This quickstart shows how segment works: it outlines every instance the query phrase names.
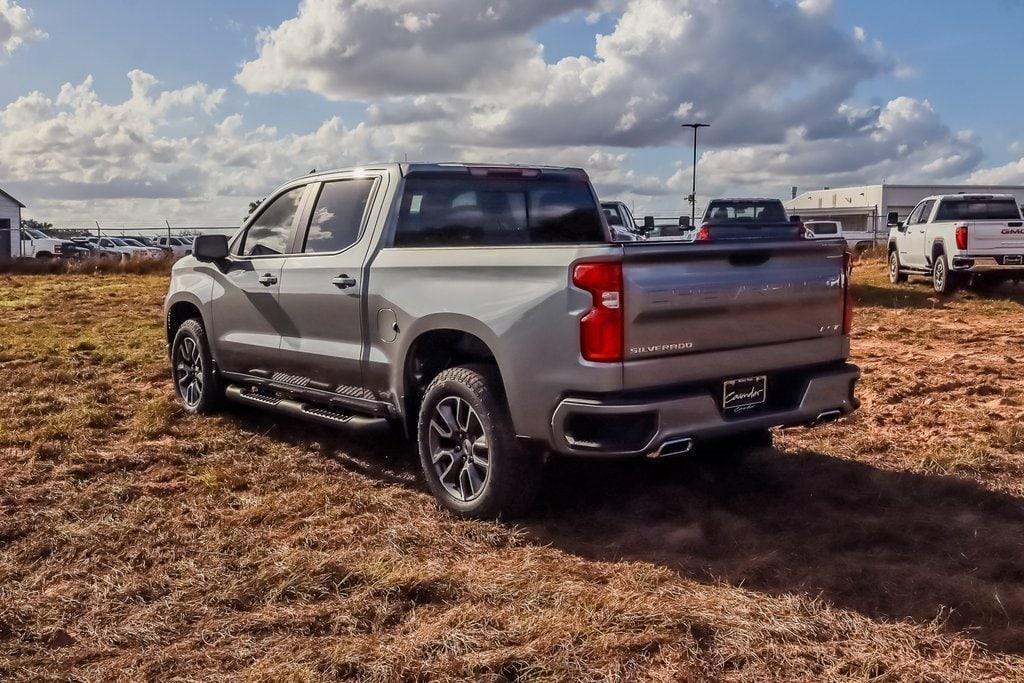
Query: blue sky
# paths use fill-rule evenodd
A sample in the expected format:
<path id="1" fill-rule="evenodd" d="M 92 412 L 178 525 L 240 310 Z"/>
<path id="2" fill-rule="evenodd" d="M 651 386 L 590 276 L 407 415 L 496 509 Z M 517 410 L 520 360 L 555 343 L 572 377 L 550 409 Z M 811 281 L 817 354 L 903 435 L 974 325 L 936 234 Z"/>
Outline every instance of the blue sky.
<path id="1" fill-rule="evenodd" d="M 224 91 L 212 112 L 185 112 L 143 133 L 189 149 L 206 148 L 215 125 L 233 114 L 241 114 L 243 131 L 272 127 L 280 145 L 288 135 L 307 136 L 337 115 L 344 123 L 346 136 L 363 121 L 368 153 L 433 153 L 474 158 L 487 153 L 510 158 L 596 160 L 595 178 L 609 190 L 654 207 L 675 208 L 691 151 L 685 139 L 653 132 L 653 126 L 673 127 L 670 110 L 687 103 L 702 115 L 702 93 L 742 79 L 750 32 L 772 29 L 761 20 L 743 26 L 742 14 L 692 0 L 565 0 L 570 7 L 524 29 L 521 21 L 495 41 L 494 51 L 523 51 L 522 64 L 509 62 L 487 76 L 522 67 L 524 85 L 532 76 L 525 66 L 531 43 L 541 44 L 549 66 L 565 58 L 587 57 L 596 62 L 595 35 L 613 35 L 627 12 L 640 19 L 676 8 L 680 18 L 694 6 L 736 41 L 715 54 L 687 54 L 653 65 L 643 76 L 651 92 L 669 91 L 664 111 L 635 106 L 600 98 L 575 105 L 583 119 L 594 108 L 622 107 L 592 124 L 609 128 L 628 118 L 632 128 L 619 134 L 581 133 L 576 140 L 569 124 L 564 148 L 544 130 L 561 130 L 571 106 L 547 103 L 541 113 L 521 102 L 502 105 L 510 122 L 496 129 L 489 122 L 469 143 L 454 137 L 466 125 L 451 112 L 485 108 L 501 97 L 446 83 L 415 93 L 393 88 L 367 96 L 365 83 L 343 75 L 351 68 L 326 46 L 312 60 L 281 67 L 292 37 L 279 30 L 284 21 L 302 19 L 297 3 L 267 0 L 224 1 L 0 0 L 29 10 L 33 26 L 48 35 L 24 41 L 0 65 L 0 108 L 36 90 L 55 101 L 63 83 L 79 84 L 92 75 L 91 90 L 100 102 L 116 105 L 131 96 L 127 72 L 139 69 L 159 79 L 154 91 L 175 91 L 199 82 Z M 1013 180 L 1011 170 L 994 171 L 1021 158 L 1023 141 L 1020 39 L 1024 3 L 1011 0 L 976 0 L 970 4 L 919 0 L 804 0 L 825 10 L 807 9 L 813 20 L 803 38 L 779 29 L 752 50 L 777 55 L 780 82 L 799 104 L 804 96 L 817 106 L 882 110 L 897 100 L 906 120 L 929 119 L 874 138 L 877 148 L 892 140 L 893 159 L 877 150 L 866 159 L 830 166 L 821 159 L 835 154 L 857 158 L 864 148 L 852 123 L 766 108 L 767 118 L 754 106 L 747 119 L 726 123 L 731 96 L 724 94 L 708 110 L 720 123 L 707 161 L 712 189 L 785 191 L 790 184 L 881 180 L 874 175 L 892 173 L 957 181 L 982 172 Z M 42 190 L 33 189 L 34 172 L 47 165 L 0 158 L 0 186 L 14 187 L 54 215 L 166 212 L 229 215 L 230 190 L 206 194 L 182 180 L 176 203 L 109 189 L 115 178 L 127 188 L 175 182 L 189 175 L 189 164 L 162 168 L 160 176 L 132 178 L 114 168 L 102 175 L 90 174 L 94 161 L 59 170 Z M 423 120 L 388 128 L 388 141 L 378 141 L 382 129 L 366 111 L 373 104 L 386 113 L 425 106 L 446 108 L 449 125 Z M 406 10 L 427 22 L 411 33 L 419 38 L 438 28 L 461 0 L 400 0 Z M 795 0 L 748 0 L 753 12 L 782 14 L 776 27 L 792 23 Z M 773 159 L 782 155 L 796 161 L 769 172 L 742 161 L 761 153 Z M 794 130 L 843 127 L 844 132 L 828 134 L 829 148 Z M 432 55 L 439 68 L 461 68 L 467 53 Z M 621 29 L 622 43 L 647 49 L 640 29 Z M 82 187 L 99 181 L 109 185 L 91 202 Z M 551 117 L 551 127 L 515 121 L 525 115 Z M 484 63 L 494 58 L 486 43 L 470 45 Z M 795 65 L 783 63 L 786 50 L 807 51 Z M 266 172 L 267 183 L 285 178 L 292 168 Z M 485 5 L 487 0 L 463 0 L 463 9 Z M 238 78 L 247 62 L 257 77 Z M 259 40 L 260 29 L 276 30 L 269 41 Z M 856 26 L 863 30 L 863 40 L 852 41 Z M 65 186 L 74 186 L 74 195 L 60 196 Z M 750 133 L 760 125 L 779 129 Z M 674 76 L 697 69 L 701 76 Z M 467 84 L 481 74 L 467 73 Z"/>

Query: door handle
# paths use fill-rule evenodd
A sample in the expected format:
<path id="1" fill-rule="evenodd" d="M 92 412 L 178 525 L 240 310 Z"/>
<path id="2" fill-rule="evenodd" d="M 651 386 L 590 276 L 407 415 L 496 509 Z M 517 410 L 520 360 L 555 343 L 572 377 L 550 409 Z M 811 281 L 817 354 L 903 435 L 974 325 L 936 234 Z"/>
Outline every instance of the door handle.
<path id="1" fill-rule="evenodd" d="M 356 280 L 345 274 L 343 274 L 331 280 L 331 283 L 339 289 L 345 289 L 356 286 Z"/>
<path id="2" fill-rule="evenodd" d="M 259 278 L 258 281 L 261 284 L 268 287 L 272 285 L 277 284 L 278 278 L 270 273 L 266 273 Z"/>

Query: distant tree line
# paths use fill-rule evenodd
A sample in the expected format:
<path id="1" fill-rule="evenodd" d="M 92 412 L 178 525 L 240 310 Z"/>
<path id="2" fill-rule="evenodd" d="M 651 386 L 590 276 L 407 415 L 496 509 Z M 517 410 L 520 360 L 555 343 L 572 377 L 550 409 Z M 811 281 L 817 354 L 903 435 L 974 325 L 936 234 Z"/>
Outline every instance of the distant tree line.
<path id="1" fill-rule="evenodd" d="M 22 219 L 20 222 L 21 229 L 26 230 L 31 229 L 40 231 L 49 234 L 48 231 L 54 227 L 51 223 L 39 221 L 34 219 Z"/>

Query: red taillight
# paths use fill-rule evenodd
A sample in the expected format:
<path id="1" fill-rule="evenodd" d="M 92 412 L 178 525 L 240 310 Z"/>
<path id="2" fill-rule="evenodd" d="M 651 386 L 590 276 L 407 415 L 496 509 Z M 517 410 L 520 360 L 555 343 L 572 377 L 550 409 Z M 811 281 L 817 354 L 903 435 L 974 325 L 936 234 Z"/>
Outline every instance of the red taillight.
<path id="1" fill-rule="evenodd" d="M 709 228 L 707 224 L 705 224 L 700 227 L 696 236 L 696 241 L 710 241 L 711 237 Z"/>
<path id="2" fill-rule="evenodd" d="M 955 237 L 956 245 L 959 250 L 966 250 L 968 246 L 968 230 L 967 225 L 957 225 L 955 229 Z"/>
<path id="3" fill-rule="evenodd" d="M 852 294 L 851 282 L 853 263 L 852 252 L 846 251 L 843 258 L 843 307 L 842 332 L 844 336 L 850 336 L 852 329 L 854 302 Z"/>
<path id="4" fill-rule="evenodd" d="M 589 262 L 577 264 L 573 270 L 572 277 L 574 285 L 591 293 L 593 300 L 591 309 L 582 316 L 580 323 L 580 338 L 581 354 L 585 360 L 599 362 L 620 362 L 623 357 L 623 312 L 622 267 L 620 262 Z"/>

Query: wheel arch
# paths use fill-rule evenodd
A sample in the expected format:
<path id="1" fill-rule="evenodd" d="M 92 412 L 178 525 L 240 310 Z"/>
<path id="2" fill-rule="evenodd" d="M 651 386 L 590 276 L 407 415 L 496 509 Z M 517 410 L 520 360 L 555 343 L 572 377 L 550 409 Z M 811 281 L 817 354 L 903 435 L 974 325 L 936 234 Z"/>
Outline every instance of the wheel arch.
<path id="1" fill-rule="evenodd" d="M 502 365 L 497 352 L 495 340 L 484 330 L 480 330 L 477 325 L 449 319 L 435 326 L 425 326 L 418 330 L 402 353 L 401 360 L 393 370 L 393 382 L 397 389 L 403 415 L 403 424 L 409 435 L 414 434 L 420 402 L 431 381 L 442 371 L 448 368 L 466 364 L 492 365 L 504 392 Z"/>
<path id="2" fill-rule="evenodd" d="M 189 297 L 183 297 L 168 303 L 165 319 L 165 333 L 168 350 L 176 334 L 182 323 L 191 318 L 197 318 L 208 333 L 210 329 L 203 314 L 200 302 Z"/>

